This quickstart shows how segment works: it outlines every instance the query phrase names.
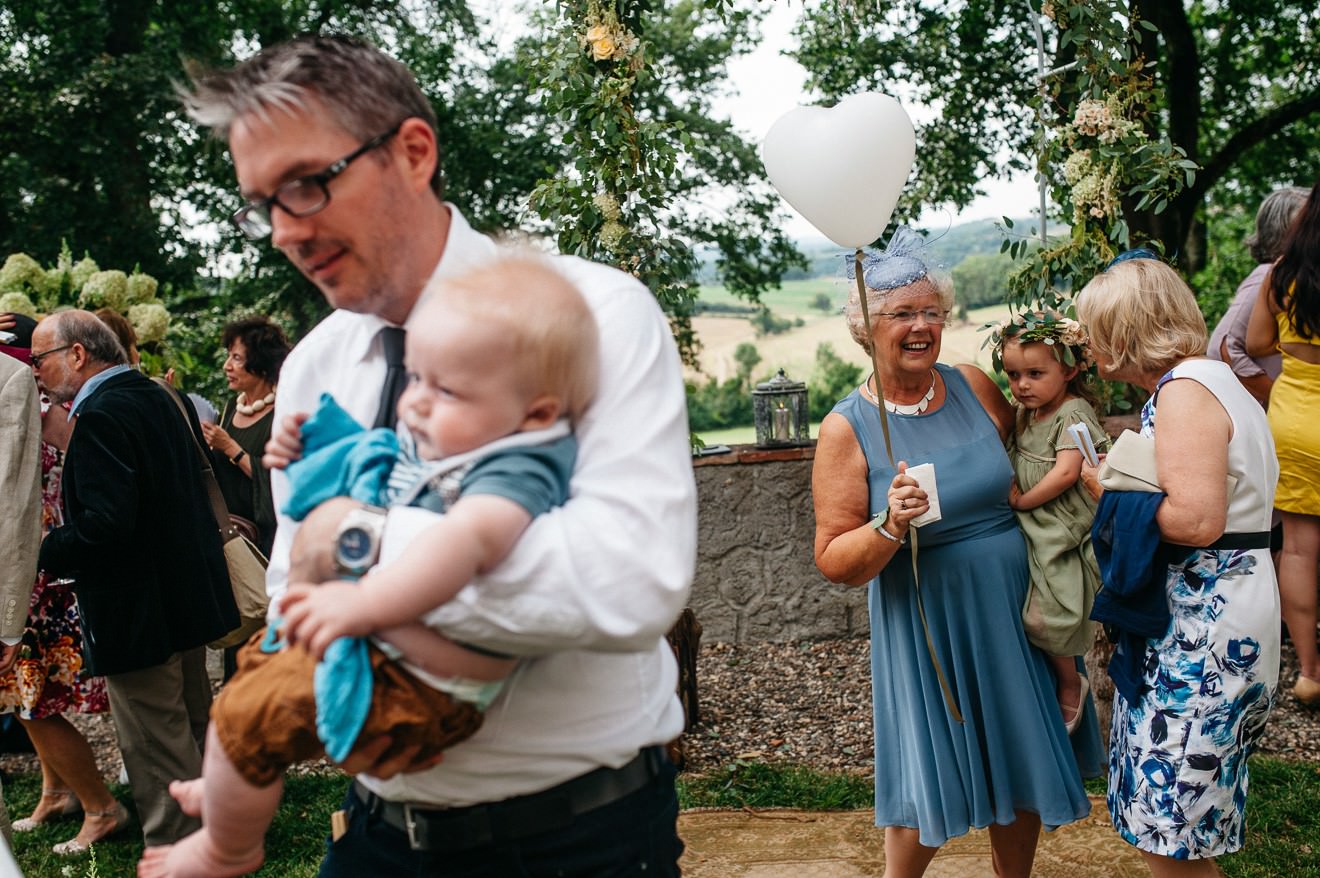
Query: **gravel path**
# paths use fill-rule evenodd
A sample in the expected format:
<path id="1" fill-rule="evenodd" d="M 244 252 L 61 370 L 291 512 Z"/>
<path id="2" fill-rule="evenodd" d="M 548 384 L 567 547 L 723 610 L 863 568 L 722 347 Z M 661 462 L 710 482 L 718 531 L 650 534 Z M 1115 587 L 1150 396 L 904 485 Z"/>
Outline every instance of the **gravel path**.
<path id="1" fill-rule="evenodd" d="M 864 639 L 811 642 L 763 643 L 742 645 L 714 644 L 702 648 L 698 669 L 701 723 L 684 739 L 688 770 L 699 772 L 713 770 L 736 759 L 800 764 L 823 770 L 872 773 L 873 749 L 870 685 L 869 642 Z M 1284 642 L 1280 679 L 1282 691 L 1257 752 L 1289 759 L 1320 761 L 1320 710 L 1306 710 L 1286 690 L 1298 674 L 1291 643 Z"/>
<path id="2" fill-rule="evenodd" d="M 870 694 L 869 641 L 862 639 L 811 642 L 761 643 L 740 645 L 712 644 L 702 647 L 698 670 L 702 717 L 696 728 L 684 739 L 688 771 L 709 772 L 736 760 L 800 764 L 820 770 L 871 774 L 873 757 L 872 722 Z M 1272 714 L 1259 752 L 1284 758 L 1320 761 L 1320 711 L 1306 710 L 1284 690 Z M 109 714 L 69 717 L 90 740 L 107 781 L 118 778 L 120 761 Z M 0 770 L 11 774 L 38 771 L 37 761 L 31 754 L 0 754 Z M 1284 642 L 1281 679 L 1286 689 L 1296 677 L 1297 667 L 1290 643 Z M 317 770 L 318 766 L 307 763 L 302 770 Z"/>

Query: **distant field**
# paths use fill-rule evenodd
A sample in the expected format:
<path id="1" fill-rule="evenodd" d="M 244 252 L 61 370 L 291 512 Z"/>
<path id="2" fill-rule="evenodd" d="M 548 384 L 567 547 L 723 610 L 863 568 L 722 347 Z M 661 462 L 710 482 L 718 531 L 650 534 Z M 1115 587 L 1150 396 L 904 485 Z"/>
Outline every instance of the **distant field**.
<path id="1" fill-rule="evenodd" d="M 759 379 L 781 368 L 794 380 L 807 381 L 814 367 L 815 352 L 820 343 L 830 343 L 839 356 L 869 371 L 869 359 L 848 333 L 842 314 L 850 282 L 844 279 L 814 279 L 784 282 L 781 289 L 766 292 L 762 300 L 778 318 L 803 318 L 804 325 L 782 334 L 758 337 L 746 317 L 705 315 L 694 318 L 693 324 L 702 348 L 700 359 L 702 374 L 723 381 L 737 373 L 732 351 L 743 341 L 753 344 L 762 358 L 754 373 Z M 946 325 L 942 340 L 940 361 L 950 364 L 968 362 L 990 369 L 990 357 L 981 347 L 987 335 L 981 328 L 984 323 L 1001 319 L 1009 313 L 1006 305 L 972 310 L 966 323 Z M 712 303 L 746 304 L 732 296 L 721 286 L 702 286 L 699 299 Z M 831 297 L 832 313 L 826 314 L 810 305 L 820 291 Z"/>

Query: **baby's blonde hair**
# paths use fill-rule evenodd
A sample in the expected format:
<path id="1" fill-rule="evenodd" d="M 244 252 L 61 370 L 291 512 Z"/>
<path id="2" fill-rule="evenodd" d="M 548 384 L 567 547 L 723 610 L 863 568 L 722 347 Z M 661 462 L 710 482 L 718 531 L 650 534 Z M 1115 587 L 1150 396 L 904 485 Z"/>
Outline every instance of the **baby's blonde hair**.
<path id="1" fill-rule="evenodd" d="M 1082 290 L 1076 301 L 1078 315 L 1090 336 L 1092 349 L 1112 360 L 1112 370 L 1132 369 L 1143 374 L 1162 373 L 1184 359 L 1205 354 L 1207 342 L 1206 324 L 1191 290 L 1174 269 L 1159 260 L 1138 258 L 1113 265 L 1093 278 Z"/>
<path id="2" fill-rule="evenodd" d="M 440 303 L 489 327 L 509 343 L 519 386 L 529 399 L 544 394 L 559 397 L 563 413 L 575 423 L 580 420 L 595 395 L 598 380 L 599 340 L 594 316 L 579 290 L 545 258 L 530 253 L 503 256 L 457 276 L 432 282 L 424 293 L 423 304 Z"/>

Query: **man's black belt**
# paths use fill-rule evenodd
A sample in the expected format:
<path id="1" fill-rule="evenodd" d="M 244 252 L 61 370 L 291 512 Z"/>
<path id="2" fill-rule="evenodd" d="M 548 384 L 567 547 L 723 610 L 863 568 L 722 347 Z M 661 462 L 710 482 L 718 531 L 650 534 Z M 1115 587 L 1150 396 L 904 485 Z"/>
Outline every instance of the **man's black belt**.
<path id="1" fill-rule="evenodd" d="M 468 850 L 492 843 L 513 841 L 565 828 L 578 816 L 609 804 L 640 789 L 660 773 L 668 758 L 661 746 L 644 748 L 632 761 L 617 769 L 602 767 L 543 791 L 492 803 L 456 808 L 431 808 L 383 799 L 355 780 L 354 791 L 371 815 L 406 834 L 412 849 L 439 852 Z"/>

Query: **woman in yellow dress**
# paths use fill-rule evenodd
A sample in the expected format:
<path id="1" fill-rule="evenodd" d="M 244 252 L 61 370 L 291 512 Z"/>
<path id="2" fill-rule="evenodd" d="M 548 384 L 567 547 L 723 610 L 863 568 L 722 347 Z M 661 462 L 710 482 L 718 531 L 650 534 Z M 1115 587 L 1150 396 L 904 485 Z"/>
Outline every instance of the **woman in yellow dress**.
<path id="1" fill-rule="evenodd" d="M 1274 505 L 1283 515 L 1283 548 L 1279 563 L 1279 584 L 1283 617 L 1298 657 L 1300 672 L 1292 692 L 1304 704 L 1320 707 L 1320 653 L 1317 649 L 1317 564 L 1320 560 L 1320 432 L 1315 427 L 1320 421 L 1320 183 L 1316 184 L 1293 222 L 1279 258 L 1263 285 L 1251 316 L 1246 341 L 1248 355 L 1258 356 L 1278 350 L 1282 355 L 1282 373 L 1270 393 L 1269 418 L 1281 470 Z"/>

